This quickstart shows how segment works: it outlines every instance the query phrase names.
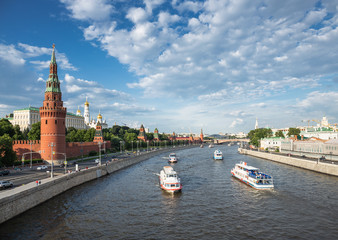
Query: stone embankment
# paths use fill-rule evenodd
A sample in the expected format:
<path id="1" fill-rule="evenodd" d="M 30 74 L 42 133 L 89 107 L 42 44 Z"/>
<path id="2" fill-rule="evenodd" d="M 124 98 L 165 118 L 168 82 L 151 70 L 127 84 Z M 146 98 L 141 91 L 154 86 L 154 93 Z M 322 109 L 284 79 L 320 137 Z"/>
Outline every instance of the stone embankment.
<path id="1" fill-rule="evenodd" d="M 41 180 L 41 184 L 38 185 L 34 182 L 0 193 L 0 224 L 50 199 L 74 187 L 109 174 L 119 170 L 125 168 L 143 161 L 160 154 L 173 151 L 175 149 L 163 149 L 161 150 L 155 151 L 123 159 L 116 160 L 104 165 L 94 167 L 84 170 L 51 178 Z M 192 145 L 183 147 L 175 148 L 176 151 L 197 146 L 196 145 Z"/>
<path id="2" fill-rule="evenodd" d="M 337 176 L 338 176 L 338 165 L 334 164 L 327 163 L 323 163 L 319 161 L 317 161 L 302 159 L 286 156 L 268 153 L 267 152 L 263 152 L 255 151 L 239 148 L 239 153 L 257 157 L 289 165 L 313 171 L 330 175 Z"/>

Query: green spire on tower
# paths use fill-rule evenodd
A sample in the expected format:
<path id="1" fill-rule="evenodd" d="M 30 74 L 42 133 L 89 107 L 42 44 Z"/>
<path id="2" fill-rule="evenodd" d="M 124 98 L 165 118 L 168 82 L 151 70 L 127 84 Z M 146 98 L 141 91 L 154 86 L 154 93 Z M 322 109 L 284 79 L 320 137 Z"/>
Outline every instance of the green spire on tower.
<path id="1" fill-rule="evenodd" d="M 61 92 L 59 78 L 58 80 L 57 69 L 57 65 L 55 55 L 55 44 L 53 44 L 53 50 L 51 58 L 50 66 L 50 70 L 49 77 L 46 83 L 46 88 L 45 92 Z"/>
<path id="2" fill-rule="evenodd" d="M 53 44 L 53 50 L 51 58 L 51 63 L 52 63 L 56 64 L 55 53 L 55 44 Z"/>

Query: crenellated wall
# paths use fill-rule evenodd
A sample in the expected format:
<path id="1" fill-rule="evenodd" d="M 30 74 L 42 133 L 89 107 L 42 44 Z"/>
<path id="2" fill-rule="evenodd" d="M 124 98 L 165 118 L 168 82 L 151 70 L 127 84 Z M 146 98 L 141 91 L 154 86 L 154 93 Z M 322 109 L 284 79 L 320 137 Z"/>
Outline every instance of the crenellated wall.
<path id="1" fill-rule="evenodd" d="M 69 142 L 71 143 L 66 143 L 66 154 L 67 158 L 78 157 L 82 156 L 83 155 L 88 155 L 90 151 L 94 151 L 99 152 L 99 148 L 98 143 L 90 142 Z M 31 148 L 33 152 L 39 152 L 41 149 L 40 141 L 38 140 L 31 140 L 33 141 L 25 140 L 15 140 L 17 141 L 13 141 L 13 149 L 16 153 L 18 161 L 19 160 L 21 159 L 23 154 L 31 152 Z M 101 145 L 101 150 L 106 149 L 106 150 L 111 148 L 111 144 L 110 141 L 106 141 L 106 143 Z M 32 159 L 41 158 L 40 154 L 38 153 L 33 153 L 32 155 Z M 26 159 L 30 158 L 30 154 L 26 154 L 24 159 Z M 63 159 L 65 155 L 59 154 L 60 155 L 59 157 Z M 30 143 L 32 143 L 32 147 L 31 145 Z M 47 150 L 51 151 L 50 149 Z"/>
<path id="2" fill-rule="evenodd" d="M 40 150 L 40 141 L 38 140 L 16 140 L 14 141 L 13 142 L 13 149 L 16 153 L 18 160 L 20 160 L 21 159 L 23 154 L 26 153 L 31 152 L 32 149 L 32 152 L 39 152 Z M 33 159 L 41 158 L 39 153 L 33 153 L 32 156 Z M 30 158 L 30 154 L 26 154 L 25 156 L 25 160 L 26 159 Z"/>
<path id="3" fill-rule="evenodd" d="M 84 155 L 88 155 L 90 151 L 94 151 L 99 152 L 99 147 L 98 143 L 92 142 L 69 142 L 71 143 L 66 143 L 66 150 L 67 158 L 74 157 L 78 157 Z M 106 149 L 106 150 L 111 148 L 111 144 L 110 141 L 106 141 L 106 143 L 101 145 L 101 150 Z"/>

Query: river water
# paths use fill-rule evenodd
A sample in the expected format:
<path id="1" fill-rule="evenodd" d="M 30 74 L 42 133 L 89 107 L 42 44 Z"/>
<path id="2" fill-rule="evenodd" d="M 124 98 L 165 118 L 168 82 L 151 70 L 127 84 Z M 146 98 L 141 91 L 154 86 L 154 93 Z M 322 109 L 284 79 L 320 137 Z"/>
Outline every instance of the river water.
<path id="1" fill-rule="evenodd" d="M 248 156 L 238 154 L 236 146 L 216 146 L 223 152 L 224 161 L 212 161 L 214 148 L 196 148 L 176 151 L 180 161 L 173 166 L 180 176 L 183 187 L 182 193 L 173 196 L 162 191 L 159 186 L 157 174 L 167 162 L 167 154 L 163 154 L 105 177 L 82 185 L 68 191 L 0 225 L 0 239 L 337 239 L 338 233 L 338 178 Z M 230 170 L 239 161 L 245 161 L 250 165 L 257 167 L 274 177 L 275 189 L 266 191 L 256 190 L 231 177 Z"/>

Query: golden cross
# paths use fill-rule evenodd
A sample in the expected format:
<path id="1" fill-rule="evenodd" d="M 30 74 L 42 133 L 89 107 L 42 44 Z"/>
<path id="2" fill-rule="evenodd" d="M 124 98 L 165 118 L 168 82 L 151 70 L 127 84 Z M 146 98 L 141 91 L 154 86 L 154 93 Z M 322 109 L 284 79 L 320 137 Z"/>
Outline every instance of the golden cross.
<path id="1" fill-rule="evenodd" d="M 55 44 L 53 42 L 53 50 L 55 48 Z"/>

